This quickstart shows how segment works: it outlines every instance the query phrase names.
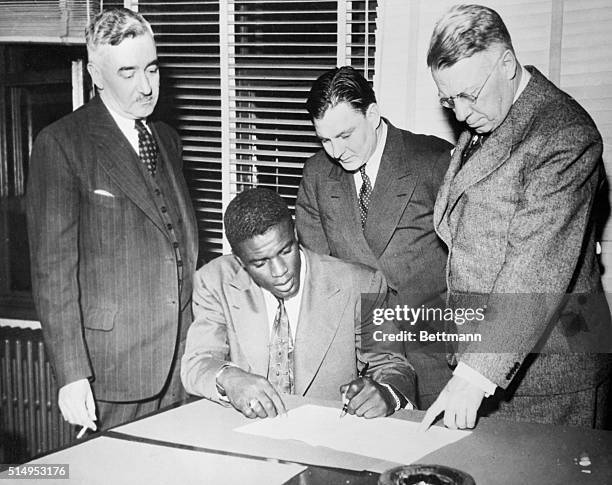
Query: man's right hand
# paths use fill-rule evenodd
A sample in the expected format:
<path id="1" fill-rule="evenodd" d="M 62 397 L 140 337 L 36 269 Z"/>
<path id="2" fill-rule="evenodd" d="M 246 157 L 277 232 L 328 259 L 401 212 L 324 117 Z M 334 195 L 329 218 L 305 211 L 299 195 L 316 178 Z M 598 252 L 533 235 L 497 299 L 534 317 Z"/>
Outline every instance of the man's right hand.
<path id="1" fill-rule="evenodd" d="M 255 374 L 249 373 L 237 367 L 226 367 L 217 378 L 218 383 L 224 390 L 226 395 L 233 407 L 249 418 L 261 417 L 259 418 L 274 417 L 280 414 L 286 414 L 286 408 L 279 394 L 266 378 Z"/>
<path id="2" fill-rule="evenodd" d="M 88 379 L 82 379 L 68 383 L 60 388 L 58 398 L 59 407 L 65 420 L 72 424 L 88 428 L 95 431 L 97 428 L 94 422 L 96 419 L 96 409 L 92 391 Z"/>

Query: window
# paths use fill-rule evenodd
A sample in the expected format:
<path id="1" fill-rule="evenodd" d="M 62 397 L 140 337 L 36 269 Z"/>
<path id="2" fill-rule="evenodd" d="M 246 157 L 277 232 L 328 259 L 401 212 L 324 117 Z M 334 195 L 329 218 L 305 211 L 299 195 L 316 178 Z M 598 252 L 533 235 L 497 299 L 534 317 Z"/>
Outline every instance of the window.
<path id="1" fill-rule="evenodd" d="M 173 120 L 184 141 L 185 173 L 191 188 L 200 230 L 200 258 L 202 263 L 230 249 L 223 245 L 222 212 L 235 194 L 253 186 L 266 186 L 276 189 L 293 208 L 304 161 L 320 148 L 303 104 L 312 81 L 325 71 L 338 65 L 352 64 L 371 81 L 374 73 L 374 37 L 377 1 L 269 0 L 213 0 L 196 2 L 140 1 L 137 8 L 151 23 L 155 32 L 162 69 L 162 92 L 171 109 L 161 116 Z"/>
<path id="2" fill-rule="evenodd" d="M 0 287 L 0 314 L 13 317 L 34 318 L 31 291 L 28 244 L 27 240 L 24 196 L 30 150 L 34 139 L 41 129 L 71 111 L 73 107 L 73 76 L 80 72 L 82 80 L 82 64 L 79 60 L 85 56 L 84 48 L 51 45 L 39 46 L 28 44 L 0 44 Z"/>
<path id="3" fill-rule="evenodd" d="M 376 0 L 265 0 L 214 0 L 184 1 L 140 0 L 131 4 L 151 22 L 155 31 L 162 76 L 161 96 L 156 115 L 178 129 L 183 142 L 184 172 L 190 188 L 199 227 L 200 264 L 230 249 L 223 239 L 222 213 L 234 194 L 253 186 L 266 186 L 276 189 L 293 208 L 304 161 L 320 148 L 303 104 L 313 80 L 329 68 L 350 63 L 371 81 L 374 73 L 374 39 L 377 5 Z M 77 81 L 89 83 L 89 76 L 71 67 L 71 61 L 86 58 L 81 31 L 88 18 L 99 9 L 125 5 L 123 1 L 47 0 L 27 3 L 0 0 L 0 42 L 17 37 L 24 43 L 15 45 L 15 53 L 22 52 L 22 66 L 12 76 L 0 76 L 0 195 L 3 199 L 0 226 L 3 237 L 0 247 L 0 307 L 7 307 L 5 295 L 31 305 L 23 197 L 28 155 L 34 138 L 39 129 L 72 110 L 72 75 Z M 0 69 L 11 69 L 8 54 L 9 48 L 0 43 Z M 74 47 L 60 46 L 60 42 L 82 44 Z M 25 44 L 31 40 L 56 44 Z M 22 85 L 12 83 L 11 79 L 23 81 Z M 14 309 L 8 308 L 8 314 L 15 316 Z"/>

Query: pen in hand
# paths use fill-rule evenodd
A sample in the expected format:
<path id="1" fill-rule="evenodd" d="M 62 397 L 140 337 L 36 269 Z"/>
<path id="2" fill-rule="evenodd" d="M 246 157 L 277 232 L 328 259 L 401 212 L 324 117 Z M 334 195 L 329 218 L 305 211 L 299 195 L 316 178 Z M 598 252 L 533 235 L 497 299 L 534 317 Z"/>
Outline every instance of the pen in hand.
<path id="1" fill-rule="evenodd" d="M 345 390 L 342 395 L 342 402 L 343 404 L 340 415 L 340 418 L 344 417 L 347 413 L 348 409 L 348 402 L 349 402 L 346 397 L 346 390 Z M 366 362 L 364 366 L 359 373 L 358 377 L 361 378 L 365 377 L 367 373 L 369 366 L 369 362 Z"/>

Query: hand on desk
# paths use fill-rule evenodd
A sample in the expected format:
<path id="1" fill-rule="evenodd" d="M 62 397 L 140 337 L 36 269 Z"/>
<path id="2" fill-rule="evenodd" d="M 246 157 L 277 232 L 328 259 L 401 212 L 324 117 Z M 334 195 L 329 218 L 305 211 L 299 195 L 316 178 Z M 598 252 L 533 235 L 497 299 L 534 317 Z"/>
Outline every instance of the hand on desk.
<path id="1" fill-rule="evenodd" d="M 249 373 L 237 367 L 228 367 L 218 376 L 218 381 L 225 391 L 226 395 L 233 407 L 249 418 L 261 417 L 259 418 L 274 417 L 280 414 L 286 414 L 286 408 L 279 394 L 266 378 L 255 374 Z"/>
<path id="2" fill-rule="evenodd" d="M 445 426 L 451 429 L 457 429 L 474 428 L 476 423 L 477 413 L 485 394 L 483 390 L 469 382 L 460 376 L 454 375 L 449 381 L 433 404 L 428 409 L 420 425 L 419 430 L 424 431 L 428 429 L 440 413 L 444 413 L 444 422 Z"/>
<path id="3" fill-rule="evenodd" d="M 386 388 L 368 377 L 360 377 L 340 387 L 340 392 L 348 399 L 347 413 L 366 418 L 372 418 L 391 415 L 395 408 L 395 401 Z"/>
<path id="4" fill-rule="evenodd" d="M 96 419 L 96 409 L 90 384 L 87 378 L 68 383 L 60 388 L 58 396 L 58 404 L 61 412 L 65 420 L 74 425 L 78 425 L 95 431 L 97 428 L 94 422 Z"/>

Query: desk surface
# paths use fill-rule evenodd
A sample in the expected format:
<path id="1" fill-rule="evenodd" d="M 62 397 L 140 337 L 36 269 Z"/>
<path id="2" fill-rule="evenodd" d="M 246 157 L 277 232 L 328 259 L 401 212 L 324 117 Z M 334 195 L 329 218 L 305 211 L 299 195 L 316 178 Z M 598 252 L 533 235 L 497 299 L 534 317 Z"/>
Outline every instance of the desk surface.
<path id="1" fill-rule="evenodd" d="M 422 458 L 419 463 L 445 465 L 465 471 L 473 476 L 477 484 L 510 485 L 525 483 L 558 484 L 562 483 L 583 484 L 597 484 L 612 483 L 612 432 L 578 428 L 508 422 L 490 419 L 482 419 L 472 434 L 455 444 L 440 449 Z M 244 435 L 238 440 L 232 437 L 234 427 L 243 423 L 243 417 L 233 409 L 202 401 L 203 406 L 216 406 L 210 416 L 198 415 L 197 422 L 183 423 L 185 406 L 168 410 L 117 428 L 96 439 L 136 441 L 164 446 L 171 449 L 171 453 L 183 452 L 217 453 L 228 456 L 251 457 L 255 460 L 272 457 L 286 459 L 282 452 L 290 446 L 303 446 L 300 462 L 310 466 L 287 483 L 293 485 L 339 483 L 354 485 L 375 485 L 379 474 L 364 471 L 335 469 L 325 466 L 326 449 L 309 449 L 305 443 L 270 443 L 270 439 Z M 187 438 L 173 438 L 172 426 L 178 430 L 190 427 L 207 438 L 198 446 L 189 446 Z M 286 403 L 291 408 L 303 403 L 313 403 L 338 406 L 338 404 L 294 397 Z M 424 414 L 419 411 L 401 411 L 393 417 L 416 421 Z M 590 458 L 590 466 L 581 466 L 578 461 L 584 454 Z M 86 444 L 86 442 L 63 451 L 64 455 Z M 373 461 L 367 457 L 355 457 L 365 464 Z M 54 458 L 53 453 L 44 458 L 50 464 Z M 220 412 L 224 419 L 218 419 Z M 383 469 L 382 462 L 377 467 Z M 249 483 L 265 483 L 253 481 Z"/>

